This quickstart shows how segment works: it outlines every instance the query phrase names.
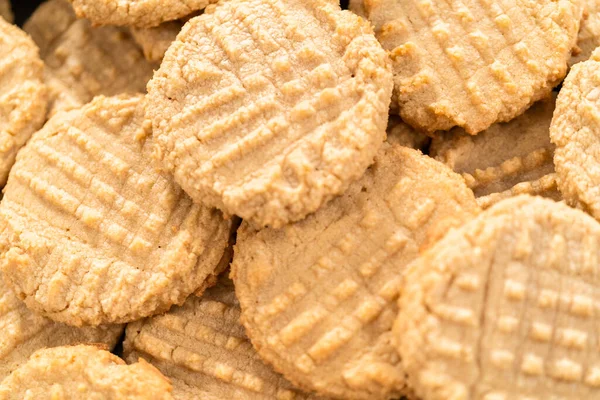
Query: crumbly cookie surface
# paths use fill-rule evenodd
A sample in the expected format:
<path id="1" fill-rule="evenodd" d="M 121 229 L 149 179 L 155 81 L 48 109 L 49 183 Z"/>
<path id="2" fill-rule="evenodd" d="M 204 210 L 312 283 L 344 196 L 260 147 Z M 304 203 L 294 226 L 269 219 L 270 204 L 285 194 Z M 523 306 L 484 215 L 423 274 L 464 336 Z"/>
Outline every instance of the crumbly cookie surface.
<path id="1" fill-rule="evenodd" d="M 79 345 L 52 348 L 40 350 L 33 354 L 26 364 L 22 365 L 0 384 L 0 399 L 7 400 L 33 399 L 40 400 L 87 400 L 91 399 L 172 400 L 171 384 L 158 370 L 143 360 L 133 365 L 125 365 L 124 361 L 105 350 L 94 346 Z"/>
<path id="2" fill-rule="evenodd" d="M 391 342 L 391 327 L 397 313 L 396 301 L 405 266 L 419 255 L 419 248 L 427 246 L 448 228 L 472 217 L 478 210 L 473 194 L 459 176 L 440 163 L 412 149 L 386 144 L 364 176 L 343 194 L 306 219 L 278 230 L 266 229 L 257 232 L 244 222 L 239 230 L 232 269 L 232 275 L 242 310 L 242 322 L 259 354 L 295 385 L 333 397 L 348 399 L 387 399 L 400 397 L 406 390 L 404 370 Z"/>
<path id="3" fill-rule="evenodd" d="M 79 326 L 126 322 L 167 310 L 172 304 L 182 304 L 186 297 L 218 273 L 219 262 L 228 243 L 231 222 L 224 220 L 220 212 L 196 204 L 152 161 L 151 124 L 145 119 L 143 96 L 98 97 L 82 108 L 56 115 L 37 133 L 20 153 L 0 203 L 0 226 L 6 230 L 7 243 L 2 246 L 1 267 L 6 281 L 28 307 L 57 321 Z"/>
<path id="4" fill-rule="evenodd" d="M 192 399 L 216 397 L 226 399 L 254 400 L 281 399 L 315 399 L 295 389 L 280 375 L 275 372 L 261 360 L 249 341 L 239 320 L 240 312 L 239 304 L 235 296 L 233 284 L 227 277 L 221 277 L 218 285 L 207 290 L 201 298 L 192 296 L 181 307 L 175 307 L 165 314 L 132 323 L 128 325 L 124 351 L 125 357 L 129 362 L 134 362 L 141 357 L 153 364 L 172 382 L 174 396 L 179 399 Z"/>
<path id="5" fill-rule="evenodd" d="M 207 9 L 203 15 L 190 20 L 167 52 L 161 66 L 148 86 L 149 112 L 163 163 L 187 193 L 195 200 L 239 216 L 257 226 L 281 226 L 288 222 L 302 219 L 341 192 L 364 173 L 384 139 L 392 82 L 387 56 L 375 38 L 367 22 L 329 0 L 252 0 L 224 2 Z"/>
<path id="6" fill-rule="evenodd" d="M 547 96 L 566 74 L 568 60 L 576 40 L 581 12 L 579 0 L 474 1 L 428 1 L 364 0 L 367 18 L 374 24 L 376 35 L 392 59 L 395 85 L 393 101 L 404 121 L 424 131 L 448 130 L 456 126 L 462 127 L 471 135 L 486 129 L 494 123 L 507 121 L 521 114 L 535 101 Z"/>
<path id="7" fill-rule="evenodd" d="M 569 66 L 572 66 L 577 63 L 588 59 L 592 53 L 600 44 L 600 3 L 595 0 L 582 0 L 583 6 L 583 15 L 577 40 L 577 44 L 572 53 L 571 59 L 569 61 Z"/>
<path id="8" fill-rule="evenodd" d="M 600 154 L 597 149 L 600 138 L 600 88 L 600 51 L 595 51 L 589 60 L 574 65 L 564 83 L 561 91 L 558 96 L 556 109 L 550 129 L 550 136 L 552 141 L 556 146 L 554 161 L 558 177 L 558 183 L 560 190 L 564 197 L 570 204 L 584 209 L 596 218 L 600 220 Z"/>
<path id="9" fill-rule="evenodd" d="M 467 400 L 484 399 L 553 398 L 572 399 L 597 398 L 600 392 L 600 373 L 596 349 L 598 316 L 595 305 L 598 301 L 598 258 L 600 254 L 600 225 L 585 213 L 548 199 L 528 196 L 519 196 L 497 204 L 460 228 L 452 231 L 409 267 L 402 290 L 399 315 L 394 327 L 394 333 L 410 383 L 419 398 L 427 400 L 463 399 Z"/>
<path id="10" fill-rule="evenodd" d="M 134 39 L 142 49 L 146 59 L 151 62 L 161 62 L 167 50 L 183 27 L 184 22 L 180 20 L 165 22 L 156 27 L 148 28 L 131 28 L 131 33 Z"/>
<path id="11" fill-rule="evenodd" d="M 428 136 L 414 129 L 396 116 L 390 116 L 387 131 L 387 142 L 393 144 L 411 148 L 423 151 L 429 147 L 431 140 Z"/>
<path id="12" fill-rule="evenodd" d="M 44 66 L 40 59 L 38 49 L 31 39 L 19 28 L 0 18 L 0 56 L 3 66 L 0 71 L 0 187 L 4 186 L 10 170 L 14 163 L 18 151 L 44 122 L 46 114 L 47 100 L 46 88 L 42 80 L 43 76 Z"/>

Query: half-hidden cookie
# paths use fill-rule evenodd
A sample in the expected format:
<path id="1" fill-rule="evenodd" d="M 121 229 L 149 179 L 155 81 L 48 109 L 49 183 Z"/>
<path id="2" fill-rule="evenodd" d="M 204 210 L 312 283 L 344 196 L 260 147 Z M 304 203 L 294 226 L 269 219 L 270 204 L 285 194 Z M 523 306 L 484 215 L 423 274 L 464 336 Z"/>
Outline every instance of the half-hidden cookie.
<path id="1" fill-rule="evenodd" d="M 14 19 L 14 16 L 12 12 L 11 4 L 10 0 L 0 0 L 0 17 L 4 18 L 7 22 L 12 23 Z"/>
<path id="2" fill-rule="evenodd" d="M 117 1 L 109 0 L 69 0 L 72 4 L 79 18 L 86 18 L 96 25 L 106 25 L 104 24 L 133 26 L 143 28 L 155 27 L 166 21 L 176 20 L 186 16 L 196 11 L 200 11 L 211 4 L 215 3 L 219 0 L 121 0 Z"/>
<path id="3" fill-rule="evenodd" d="M 0 188 L 5 184 L 10 170 L 14 163 L 17 153 L 35 131 L 43 124 L 46 114 L 47 99 L 46 88 L 42 81 L 44 68 L 43 64 L 39 57 L 38 48 L 28 35 L 19 28 L 0 18 L 0 57 L 2 65 L 0 69 Z"/>
<path id="4" fill-rule="evenodd" d="M 364 2 L 364 0 L 350 0 L 349 3 L 348 9 L 360 16 L 366 18 L 366 12 Z"/>
<path id="5" fill-rule="evenodd" d="M 31 309 L 60 322 L 78 326 L 126 322 L 165 311 L 172 305 L 179 304 L 218 273 L 219 262 L 228 243 L 231 222 L 224 220 L 220 212 L 197 205 L 164 173 L 152 161 L 151 123 L 145 119 L 143 96 L 123 96 L 110 98 L 98 97 L 80 109 L 58 114 L 36 133 L 19 155 L 0 204 L 0 227 L 6 230 L 7 243 L 1 246 L 1 268 L 6 282 Z"/>
<path id="6" fill-rule="evenodd" d="M 148 114 L 153 121 L 155 138 L 160 148 L 162 161 L 185 191 L 195 200 L 239 216 L 256 226 L 281 226 L 290 221 L 300 220 L 343 191 L 364 173 L 384 139 L 392 84 L 387 56 L 373 35 L 369 23 L 330 0 L 250 0 L 223 2 L 188 22 L 167 52 L 161 66 L 148 86 Z"/>
<path id="7" fill-rule="evenodd" d="M 184 22 L 180 20 L 165 22 L 156 27 L 150 28 L 131 28 L 131 33 L 134 39 L 141 48 L 147 60 L 153 62 L 161 62 L 167 50 L 183 27 Z"/>
<path id="8" fill-rule="evenodd" d="M 449 233 L 408 268 L 400 300 L 400 312 L 393 328 L 410 385 L 422 400 L 472 399 L 591 399 L 600 397 L 600 358 L 597 353 L 599 284 L 600 224 L 584 213 L 548 199 L 520 195 L 497 204 L 460 228 Z"/>
<path id="9" fill-rule="evenodd" d="M 129 324 L 124 345 L 125 359 L 133 363 L 142 357 L 158 368 L 173 383 L 173 396 L 178 399 L 201 399 L 214 397 L 224 399 L 303 399 L 314 398 L 295 389 L 286 380 L 263 363 L 247 338 L 239 321 L 240 311 L 238 302 L 235 296 L 233 284 L 227 277 L 221 277 L 219 283 L 205 292 L 202 298 L 191 296 L 182 306 L 173 308 L 166 314 L 149 318 Z"/>
<path id="10" fill-rule="evenodd" d="M 582 208 L 600 221 L 600 154 L 598 147 L 600 140 L 600 50 L 596 50 L 589 60 L 574 65 L 566 79 L 558 96 L 556 108 L 550 129 L 550 136 L 552 141 L 556 146 L 554 161 L 558 177 L 559 188 L 565 199 L 569 204 Z"/>
<path id="11" fill-rule="evenodd" d="M 432 1 L 364 0 L 367 18 L 373 23 L 377 37 L 392 58 L 395 87 L 392 101 L 405 122 L 423 131 L 448 130 L 456 126 L 462 127 L 470 134 L 481 132 L 496 122 L 508 121 L 524 112 L 533 102 L 547 96 L 566 74 L 568 61 L 577 36 L 581 11 L 579 0 L 467 1 Z"/>
<path id="12" fill-rule="evenodd" d="M 45 400 L 68 399 L 72 400 L 107 399 L 119 399 L 144 400 L 148 399 L 171 400 L 171 384 L 158 370 L 143 360 L 133 365 L 127 365 L 118 357 L 101 348 L 94 346 L 79 345 L 43 349 L 33 354 L 26 364 L 22 365 L 0 384 L 0 400 L 15 400 L 28 399 Z"/>
<path id="13" fill-rule="evenodd" d="M 571 66 L 578 62 L 587 60 L 595 49 L 600 45 L 600 3 L 596 0 L 582 0 L 583 6 L 583 18 L 582 18 L 576 46 L 573 51 L 569 64 Z"/>
<path id="14" fill-rule="evenodd" d="M 4 283 L 0 274 L 0 331 L 2 335 L 0 342 L 0 382 L 19 366 L 26 362 L 35 351 L 48 347 L 89 343 L 105 344 L 110 350 L 114 347 L 120 337 L 124 326 L 116 325 L 94 327 L 76 328 L 52 321 L 36 314 L 29 310 Z"/>
<path id="15" fill-rule="evenodd" d="M 428 148 L 431 140 L 428 136 L 414 129 L 410 126 L 401 121 L 401 119 L 396 116 L 390 116 L 387 131 L 387 142 L 390 143 L 423 151 Z"/>
<path id="16" fill-rule="evenodd" d="M 399 286 L 405 267 L 418 256 L 420 249 L 428 245 L 451 227 L 472 217 L 478 210 L 472 191 L 467 188 L 461 177 L 442 164 L 412 149 L 385 144 L 376 157 L 375 162 L 360 180 L 352 184 L 347 191 L 304 220 L 277 230 L 269 228 L 257 232 L 244 222 L 238 233 L 232 266 L 232 276 L 242 311 L 241 319 L 252 342 L 260 355 L 293 383 L 302 388 L 316 391 L 327 396 L 346 399 L 384 399 L 397 398 L 407 390 L 404 370 L 392 344 L 391 328 L 397 313 L 396 300 L 399 294 Z"/>
<path id="17" fill-rule="evenodd" d="M 435 136 L 430 147 L 430 155 L 445 164 L 464 177 L 467 184 L 474 192 L 480 203 L 485 208 L 504 198 L 520 194 L 539 195 L 559 200 L 561 196 L 557 186 L 553 163 L 554 147 L 550 140 L 549 129 L 555 106 L 555 95 L 551 98 L 538 102 L 522 115 L 507 123 L 498 123 L 475 136 L 469 135 L 460 128 L 456 128 L 446 133 L 440 133 Z"/>
<path id="18" fill-rule="evenodd" d="M 45 79 L 49 89 L 49 114 L 52 115 L 61 110 L 68 110 L 79 107 L 98 95 L 114 96 L 123 93 L 136 93 L 145 92 L 145 88 L 153 73 L 153 65 L 147 62 L 128 30 L 115 27 L 104 27 L 94 28 L 89 21 L 77 19 L 69 3 L 65 0 L 49 0 L 41 5 L 24 25 L 25 32 L 29 32 L 40 48 L 42 58 L 46 65 L 46 75 Z"/>

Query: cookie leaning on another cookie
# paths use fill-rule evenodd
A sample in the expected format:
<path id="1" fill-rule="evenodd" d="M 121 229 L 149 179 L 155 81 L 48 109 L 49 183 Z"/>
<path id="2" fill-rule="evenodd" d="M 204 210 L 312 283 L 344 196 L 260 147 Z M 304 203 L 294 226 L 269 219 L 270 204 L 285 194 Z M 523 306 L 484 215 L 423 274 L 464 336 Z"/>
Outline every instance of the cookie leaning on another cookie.
<path id="1" fill-rule="evenodd" d="M 123 360 L 103 349 L 93 346 L 78 345 L 45 349 L 35 352 L 26 364 L 20 367 L 0 384 L 0 400 L 19 400 L 23 399 L 50 400 L 62 399 L 79 400 L 99 399 L 160 400 L 172 400 L 171 384 L 158 370 L 143 360 L 133 365 L 126 365 Z"/>
<path id="2" fill-rule="evenodd" d="M 1 246 L 1 268 L 7 283 L 30 308 L 60 322 L 78 326 L 126 322 L 165 311 L 174 304 L 181 304 L 189 295 L 213 280 L 219 273 L 220 261 L 229 239 L 231 221 L 225 221 L 220 212 L 197 205 L 152 161 L 151 123 L 145 119 L 143 95 L 142 96 L 98 97 L 82 108 L 56 115 L 34 136 L 20 153 L 0 203 L 0 227 L 6 229 L 7 244 Z"/>
<path id="3" fill-rule="evenodd" d="M 17 27 L 0 18 L 0 57 L 3 63 L 0 72 L 0 187 L 4 186 L 10 170 L 13 165 L 17 153 L 35 131 L 40 128 L 44 121 L 46 115 L 47 97 L 46 88 L 42 81 L 44 66 L 39 57 L 38 49 L 29 36 Z"/>
<path id="4" fill-rule="evenodd" d="M 232 276 L 242 310 L 242 321 L 252 342 L 260 355 L 295 385 L 327 396 L 344 399 L 391 399 L 407 392 L 404 370 L 392 344 L 391 327 L 397 313 L 396 300 L 405 266 L 418 256 L 421 248 L 428 246 L 451 227 L 472 217 L 479 211 L 472 192 L 467 188 L 461 177 L 442 164 L 414 150 L 393 145 L 385 144 L 376 157 L 375 162 L 360 180 L 352 184 L 346 192 L 303 220 L 277 230 L 269 228 L 257 232 L 244 222 L 238 233 L 232 266 Z"/>
<path id="5" fill-rule="evenodd" d="M 181 30 L 185 21 L 177 20 L 165 22 L 156 27 L 150 28 L 131 28 L 131 33 L 134 39 L 142 49 L 145 57 L 148 61 L 155 62 L 161 62 L 166 52 Z"/>
<path id="6" fill-rule="evenodd" d="M 569 61 L 569 66 L 572 66 L 578 62 L 587 60 L 595 49 L 600 45 L 600 3 L 596 0 L 581 0 L 583 4 L 583 16 L 577 40 L 577 44 Z"/>
<path id="7" fill-rule="evenodd" d="M 405 122 L 424 131 L 448 130 L 456 126 L 462 127 L 470 134 L 481 132 L 496 122 L 508 121 L 524 112 L 532 103 L 547 96 L 566 74 L 568 60 L 576 40 L 581 12 L 579 0 L 466 1 L 364 0 L 367 18 L 373 23 L 377 37 L 392 58 L 395 85 L 393 102 Z"/>
<path id="8" fill-rule="evenodd" d="M 411 148 L 423 151 L 427 149 L 431 142 L 431 138 L 422 133 L 415 130 L 411 127 L 403 122 L 401 119 L 396 116 L 391 115 L 389 119 L 387 131 L 387 142 L 397 145 Z"/>
<path id="9" fill-rule="evenodd" d="M 585 213 L 548 199 L 528 196 L 520 196 L 496 204 L 460 228 L 448 234 L 408 268 L 399 304 L 400 308 L 394 332 L 410 384 L 422 400 L 475 399 L 592 399 L 600 397 L 600 357 L 597 352 L 599 287 L 600 225 Z"/>

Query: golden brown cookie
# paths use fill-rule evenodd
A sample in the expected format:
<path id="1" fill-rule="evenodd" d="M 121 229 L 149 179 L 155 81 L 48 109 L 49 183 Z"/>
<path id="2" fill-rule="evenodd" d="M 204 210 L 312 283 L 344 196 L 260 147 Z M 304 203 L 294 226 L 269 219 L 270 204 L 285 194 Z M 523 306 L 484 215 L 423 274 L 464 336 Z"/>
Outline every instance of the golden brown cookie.
<path id="1" fill-rule="evenodd" d="M 244 222 L 238 233 L 232 266 L 232 276 L 242 310 L 242 323 L 259 354 L 294 384 L 307 390 L 314 390 L 328 396 L 346 399 L 385 399 L 396 398 L 406 391 L 404 370 L 391 342 L 391 327 L 397 313 L 396 300 L 399 294 L 399 284 L 406 265 L 418 256 L 420 248 L 427 246 L 450 227 L 472 217 L 478 210 L 473 193 L 465 185 L 461 177 L 442 164 L 412 149 L 385 144 L 364 176 L 344 193 L 304 220 L 277 230 L 269 228 L 257 232 Z"/>
<path id="2" fill-rule="evenodd" d="M 384 139 L 392 83 L 387 56 L 373 35 L 369 23 L 348 11 L 341 11 L 337 3 L 329 0 L 250 0 L 224 2 L 215 7 L 207 7 L 204 14 L 189 21 L 167 52 L 161 66 L 148 86 L 149 96 L 148 112 L 152 120 L 163 163 L 187 193 L 195 200 L 241 217 L 257 226 L 281 226 L 290 221 L 300 220 L 340 193 L 363 174 Z"/>
<path id="3" fill-rule="evenodd" d="M 548 199 L 528 196 L 519 196 L 497 204 L 460 228 L 448 234 L 408 268 L 400 301 L 400 310 L 393 332 L 411 385 L 421 400 L 473 399 L 594 399 L 600 397 L 600 357 L 597 352 L 599 287 L 600 225 L 585 213 Z"/>
<path id="4" fill-rule="evenodd" d="M 566 74 L 568 61 L 579 30 L 580 0 L 513 0 L 491 1 L 459 0 L 440 1 L 422 0 L 364 0 L 367 18 L 373 23 L 377 37 L 392 58 L 395 85 L 393 102 L 405 122 L 424 131 L 448 130 L 456 126 L 462 127 L 470 134 L 481 132 L 496 122 L 508 121 L 521 114 L 535 101 L 547 96 Z"/>
<path id="5" fill-rule="evenodd" d="M 145 57 L 148 61 L 155 62 L 161 62 L 167 50 L 183 27 L 184 22 L 180 20 L 165 22 L 156 27 L 150 28 L 131 28 L 131 33 L 134 39 L 142 49 Z"/>
<path id="6" fill-rule="evenodd" d="M 133 365 L 125 365 L 124 361 L 107 351 L 95 346 L 78 345 L 52 348 L 40 350 L 33 354 L 27 363 L 21 366 L 0 384 L 0 400 L 11 400 L 33 399 L 40 400 L 88 400 L 92 399 L 171 400 L 171 384 L 158 370 L 143 360 Z"/>
<path id="7" fill-rule="evenodd" d="M 179 304 L 218 273 L 219 262 L 228 243 L 231 222 L 224 220 L 220 212 L 197 205 L 163 172 L 152 161 L 151 123 L 145 119 L 143 96 L 122 96 L 110 98 L 98 97 L 80 109 L 57 114 L 36 134 L 19 154 L 0 204 L 0 227 L 6 229 L 8 244 L 1 246 L 1 268 L 7 283 L 30 308 L 57 321 L 79 326 L 126 322 L 165 311 L 173 304 Z"/>
<path id="8" fill-rule="evenodd" d="M 524 194 L 541 195 L 558 200 L 562 198 L 557 189 L 553 163 L 554 145 L 550 142 L 549 129 L 555 106 L 555 95 L 548 99 L 537 103 L 522 115 L 507 123 L 498 123 L 475 136 L 469 135 L 459 127 L 445 133 L 440 133 L 435 136 L 430 147 L 430 155 L 445 164 L 464 177 L 467 184 L 474 192 L 479 201 L 485 208 L 502 199 L 513 195 Z"/>
<path id="9" fill-rule="evenodd" d="M 79 18 L 86 18 L 96 25 L 122 25 L 133 26 L 143 28 L 155 27 L 166 21 L 176 20 L 186 16 L 196 11 L 200 11 L 211 4 L 217 3 L 218 0 L 121 0 L 117 1 L 111 0 L 69 0 L 72 4 Z"/>
<path id="10" fill-rule="evenodd" d="M 583 4 L 583 18 L 582 18 L 576 46 L 573 50 L 571 58 L 569 61 L 569 66 L 571 66 L 578 62 L 587 60 L 595 49 L 600 45 L 600 3 L 596 0 L 581 0 Z"/>
<path id="11" fill-rule="evenodd" d="M 550 129 L 550 136 L 552 141 L 556 146 L 554 161 L 558 177 L 559 188 L 567 202 L 585 210 L 600 221 L 600 153 L 598 149 L 600 138 L 600 50 L 596 50 L 589 60 L 574 65 L 565 81 L 557 99 L 556 108 Z"/>
<path id="12" fill-rule="evenodd" d="M 396 116 L 390 116 L 387 131 L 387 142 L 390 143 L 423 151 L 427 149 L 431 141 L 431 139 L 426 135 L 418 131 L 401 121 L 401 119 Z"/>
<path id="13" fill-rule="evenodd" d="M 206 291 L 201 299 L 192 295 L 182 306 L 172 308 L 168 313 L 128 324 L 124 350 L 125 359 L 132 363 L 142 358 L 153 364 L 172 382 L 174 397 L 178 399 L 201 399 L 213 397 L 224 399 L 264 399 L 302 399 L 315 398 L 294 389 L 286 380 L 263 363 L 247 338 L 239 321 L 240 311 L 239 304 L 235 296 L 233 284 L 227 277 L 221 277 L 218 285 Z"/>
<path id="14" fill-rule="evenodd" d="M 7 22 L 12 23 L 14 19 L 14 16 L 12 12 L 11 4 L 10 0 L 0 0 L 0 17 L 4 18 Z"/>
<path id="15" fill-rule="evenodd" d="M 115 27 L 105 27 L 95 28 L 86 20 L 77 20 L 69 3 L 65 0 L 51 0 L 44 3 L 37 9 L 24 26 L 25 31 L 29 33 L 40 47 L 42 58 L 46 64 L 46 74 L 45 79 L 49 89 L 49 114 L 54 115 L 57 111 L 74 109 L 92 100 L 93 96 L 102 95 L 111 96 L 123 93 L 132 93 L 145 92 L 145 88 L 153 73 L 153 64 L 147 62 L 128 30 Z"/>
<path id="16" fill-rule="evenodd" d="M 119 325 L 80 328 L 76 328 L 52 321 L 36 314 L 29 310 L 4 283 L 0 274 L 0 331 L 3 335 L 0 339 L 0 382 L 19 366 L 26 362 L 35 351 L 43 348 L 84 343 L 100 343 L 106 345 L 110 350 L 114 347 L 120 337 L 124 327 Z"/>
<path id="17" fill-rule="evenodd" d="M 366 18 L 366 12 L 364 2 L 364 0 L 350 0 L 349 3 L 349 9 L 358 15 Z"/>
<path id="18" fill-rule="evenodd" d="M 4 186 L 10 170 L 13 165 L 18 151 L 44 122 L 46 114 L 47 98 L 46 88 L 42 81 L 44 67 L 35 44 L 21 29 L 0 18 L 0 58 L 2 65 L 0 69 L 0 187 Z"/>

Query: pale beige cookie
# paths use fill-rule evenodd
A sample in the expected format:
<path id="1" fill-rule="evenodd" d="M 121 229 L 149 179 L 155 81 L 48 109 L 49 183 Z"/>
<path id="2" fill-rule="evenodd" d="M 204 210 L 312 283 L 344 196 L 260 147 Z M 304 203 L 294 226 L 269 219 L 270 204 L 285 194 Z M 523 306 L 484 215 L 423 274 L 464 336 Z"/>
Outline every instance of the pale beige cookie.
<path id="1" fill-rule="evenodd" d="M 146 85 L 152 76 L 154 65 L 146 61 L 143 54 L 127 29 L 114 27 L 93 28 L 89 21 L 77 20 L 69 3 L 65 0 L 50 0 L 40 6 L 24 26 L 25 31 L 30 33 L 41 49 L 41 55 L 46 64 L 46 82 L 49 88 L 49 114 L 52 115 L 61 110 L 69 110 L 80 106 L 90 101 L 95 95 L 105 95 L 109 96 L 125 93 L 145 92 Z"/>
<path id="2" fill-rule="evenodd" d="M 346 399 L 384 399 L 397 398 L 406 391 L 404 370 L 391 342 L 391 327 L 397 313 L 396 300 L 399 294 L 399 284 L 406 265 L 418 256 L 420 248 L 427 246 L 450 227 L 472 217 L 478 210 L 473 193 L 465 185 L 461 177 L 442 164 L 412 149 L 385 144 L 364 176 L 344 193 L 302 221 L 277 230 L 269 228 L 257 232 L 244 222 L 239 230 L 232 265 L 232 275 L 242 310 L 242 321 L 252 342 L 261 356 L 293 383 L 304 389 L 317 391 L 324 395 Z"/>
<path id="3" fill-rule="evenodd" d="M 211 4 L 217 3 L 219 0 L 102 0 L 69 0 L 72 4 L 79 18 L 86 18 L 96 25 L 106 25 L 104 24 L 133 26 L 143 28 L 155 27 L 166 21 L 176 20 L 186 16 L 196 11 L 202 10 Z"/>
<path id="4" fill-rule="evenodd" d="M 19 28 L 0 18 L 0 162 L 0 187 L 4 186 L 10 170 L 14 163 L 18 151 L 44 122 L 46 114 L 47 98 L 46 88 L 42 81 L 44 67 L 38 53 L 38 49 L 29 36 Z"/>
<path id="5" fill-rule="evenodd" d="M 554 161 L 558 177 L 559 188 L 567 202 L 583 209 L 600 221 L 600 153 L 598 149 L 600 141 L 600 49 L 592 54 L 591 58 L 587 61 L 576 64 L 569 73 L 558 96 L 556 108 L 550 129 L 550 136 L 552 141 L 556 146 Z"/>
<path id="6" fill-rule="evenodd" d="M 1 268 L 7 283 L 30 308 L 55 320 L 73 325 L 116 323 L 126 322 L 165 311 L 173 304 L 180 304 L 192 293 L 219 272 L 217 267 L 227 245 L 231 221 L 224 221 L 220 212 L 197 205 L 164 173 L 151 160 L 151 123 L 144 119 L 143 96 L 124 96 L 110 98 L 98 97 L 82 108 L 56 115 L 36 134 L 19 154 L 0 204 L 0 226 L 6 229 L 8 244 L 1 246 Z"/>
<path id="7" fill-rule="evenodd" d="M 149 96 L 148 112 L 153 121 L 156 137 L 164 164 L 187 193 L 195 200 L 241 217 L 257 226 L 281 226 L 290 221 L 300 220 L 343 191 L 364 173 L 384 139 L 392 83 L 387 56 L 373 35 L 369 23 L 348 11 L 341 11 L 337 3 L 329 0 L 251 0 L 224 2 L 188 22 L 166 54 L 161 66 L 148 86 Z"/>
<path id="8" fill-rule="evenodd" d="M 401 121 L 401 119 L 396 116 L 390 116 L 389 119 L 387 131 L 387 142 L 390 143 L 419 150 L 423 150 L 427 149 L 431 141 L 431 139 L 426 135 L 418 131 Z"/>
<path id="9" fill-rule="evenodd" d="M 142 49 L 146 59 L 152 62 L 161 62 L 167 50 L 183 27 L 184 22 L 179 20 L 162 23 L 158 27 L 148 28 L 131 28 L 131 33 L 134 39 Z"/>
<path id="10" fill-rule="evenodd" d="M 568 60 L 576 40 L 581 12 L 580 0 L 512 0 L 490 1 L 466 0 L 433 1 L 428 0 L 365 0 L 365 8 L 368 19 L 373 23 L 377 37 L 392 58 L 395 85 L 393 102 L 405 122 L 424 131 L 448 130 L 456 126 L 462 127 L 471 135 L 486 129 L 496 122 L 508 121 L 521 114 L 535 101 L 547 96 L 566 74 Z"/>
<path id="11" fill-rule="evenodd" d="M 469 135 L 459 127 L 445 133 L 440 133 L 435 136 L 430 147 L 430 155 L 445 164 L 464 177 L 467 184 L 486 207 L 511 194 L 526 194 L 541 195 L 559 200 L 561 196 L 557 189 L 553 163 L 554 145 L 550 142 L 549 129 L 555 106 L 555 98 L 553 94 L 551 98 L 538 102 L 522 115 L 507 123 L 498 123 L 475 136 Z"/>
<path id="12" fill-rule="evenodd" d="M 571 66 L 578 62 L 587 60 L 595 49 L 600 45 L 600 2 L 597 0 L 581 0 L 583 3 L 583 16 L 577 40 L 577 45 L 573 50 L 569 65 Z"/>
<path id="13" fill-rule="evenodd" d="M 26 362 L 35 351 L 43 348 L 84 343 L 98 343 L 105 344 L 110 350 L 114 347 L 123 330 L 123 326 L 116 325 L 96 327 L 76 328 L 54 322 L 30 311 L 3 282 L 0 275 L 0 330 L 2 334 L 0 338 L 0 382 L 19 366 Z"/>
<path id="14" fill-rule="evenodd" d="M 399 304 L 401 308 L 393 331 L 411 385 L 421 400 L 530 399 L 594 399 L 600 397 L 600 357 L 597 351 L 599 314 L 596 305 L 600 299 L 599 285 L 600 225 L 584 213 L 548 199 L 528 196 L 519 196 L 497 204 L 460 228 L 448 234 L 408 268 Z"/>
<path id="15" fill-rule="evenodd" d="M 6 21 L 12 23 L 14 20 L 14 16 L 12 12 L 11 4 L 10 0 L 0 0 L 0 17 L 4 18 Z"/>
<path id="16" fill-rule="evenodd" d="M 168 313 L 128 324 L 124 347 L 124 354 L 127 361 L 134 362 L 140 358 L 144 358 L 158 368 L 173 384 L 173 394 L 178 399 L 201 399 L 213 397 L 224 399 L 274 399 L 302 399 L 315 398 L 294 389 L 286 380 L 263 363 L 247 338 L 243 326 L 239 323 L 240 309 L 234 291 L 233 283 L 227 277 L 221 277 L 218 285 L 206 291 L 201 299 L 192 295 L 181 307 L 174 307 Z"/>
<path id="17" fill-rule="evenodd" d="M 127 365 L 118 357 L 101 348 L 94 346 L 79 345 L 52 348 L 40 350 L 33 354 L 27 363 L 20 367 L 0 384 L 0 400 L 11 400 L 32 399 L 41 400 L 87 400 L 91 399 L 166 400 L 173 399 L 171 384 L 157 369 L 143 360 L 133 365 Z"/>

